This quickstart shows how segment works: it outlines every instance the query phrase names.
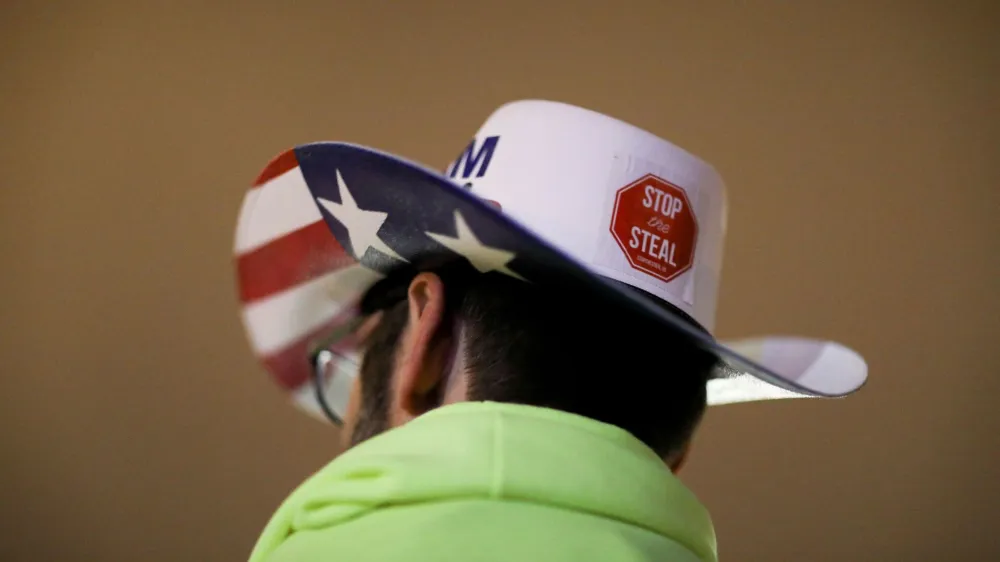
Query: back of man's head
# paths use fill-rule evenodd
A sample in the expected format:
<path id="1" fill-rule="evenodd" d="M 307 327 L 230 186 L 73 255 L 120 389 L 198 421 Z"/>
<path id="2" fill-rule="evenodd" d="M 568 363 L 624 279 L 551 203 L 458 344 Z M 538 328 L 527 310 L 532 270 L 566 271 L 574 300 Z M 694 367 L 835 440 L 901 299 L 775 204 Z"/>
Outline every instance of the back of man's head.
<path id="1" fill-rule="evenodd" d="M 717 362 L 713 355 L 677 338 L 649 321 L 600 298 L 559 287 L 543 287 L 494 273 L 460 281 L 443 276 L 449 315 L 461 326 L 468 384 L 467 399 L 526 404 L 557 409 L 615 425 L 633 434 L 667 460 L 681 453 L 705 410 L 706 382 Z M 388 406 L 390 364 L 408 321 L 409 308 L 405 299 L 387 307 L 370 337 L 361 376 L 364 410 Z"/>

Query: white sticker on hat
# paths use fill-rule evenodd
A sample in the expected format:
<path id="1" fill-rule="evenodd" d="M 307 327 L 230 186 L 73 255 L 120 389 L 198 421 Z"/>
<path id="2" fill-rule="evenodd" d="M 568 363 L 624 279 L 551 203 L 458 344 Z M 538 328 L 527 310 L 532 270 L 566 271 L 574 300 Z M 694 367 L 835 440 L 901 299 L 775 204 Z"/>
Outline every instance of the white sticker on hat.
<path id="1" fill-rule="evenodd" d="M 598 264 L 621 272 L 637 281 L 636 286 L 660 296 L 665 292 L 690 304 L 693 297 L 689 272 L 695 267 L 698 227 L 693 190 L 684 188 L 664 178 L 667 174 L 644 160 L 619 157 L 620 173 L 612 173 L 613 183 L 606 204 L 610 211 L 606 214 L 610 236 L 603 236 L 595 260 Z"/>

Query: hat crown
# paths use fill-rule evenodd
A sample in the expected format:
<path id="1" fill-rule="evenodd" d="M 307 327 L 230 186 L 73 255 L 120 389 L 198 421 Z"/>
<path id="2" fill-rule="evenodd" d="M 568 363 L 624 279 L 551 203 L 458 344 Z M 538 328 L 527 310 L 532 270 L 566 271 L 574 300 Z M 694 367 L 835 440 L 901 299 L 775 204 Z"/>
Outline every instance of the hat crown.
<path id="1" fill-rule="evenodd" d="M 714 326 L 726 222 L 725 186 L 719 174 L 705 162 L 669 142 L 626 122 L 586 109 L 558 102 L 529 100 L 510 103 L 499 108 L 486 121 L 459 156 L 447 167 L 447 175 L 480 197 L 498 203 L 504 213 L 600 275 L 631 285 L 673 304 L 711 332 Z"/>

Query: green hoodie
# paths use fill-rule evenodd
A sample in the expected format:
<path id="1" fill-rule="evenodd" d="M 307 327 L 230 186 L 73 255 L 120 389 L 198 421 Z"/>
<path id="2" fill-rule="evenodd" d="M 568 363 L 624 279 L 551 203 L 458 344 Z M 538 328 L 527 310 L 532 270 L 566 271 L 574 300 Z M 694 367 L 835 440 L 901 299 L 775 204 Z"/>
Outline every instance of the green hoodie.
<path id="1" fill-rule="evenodd" d="M 716 539 L 709 515 L 692 493 L 675 478 L 656 454 L 626 431 L 587 418 L 550 409 L 488 402 L 465 402 L 442 407 L 350 449 L 302 484 L 280 507 L 266 527 L 250 557 L 250 562 L 429 561 L 511 561 L 534 560 L 550 562 L 621 561 L 717 561 Z"/>

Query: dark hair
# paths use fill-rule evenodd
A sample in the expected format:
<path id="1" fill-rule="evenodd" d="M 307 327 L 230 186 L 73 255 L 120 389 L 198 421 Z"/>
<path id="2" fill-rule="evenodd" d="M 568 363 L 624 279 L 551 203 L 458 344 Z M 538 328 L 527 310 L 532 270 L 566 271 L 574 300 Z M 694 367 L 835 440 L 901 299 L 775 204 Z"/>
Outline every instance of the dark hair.
<path id="1" fill-rule="evenodd" d="M 716 363 L 715 357 L 672 334 L 654 322 L 595 295 L 564 288 L 546 288 L 494 273 L 459 280 L 442 275 L 449 308 L 465 326 L 466 363 L 470 374 L 469 399 L 526 404 L 562 410 L 618 426 L 634 435 L 664 458 L 674 455 L 689 439 L 705 410 L 707 381 Z M 394 360 L 396 345 L 405 327 L 408 314 L 404 283 L 394 282 L 393 303 L 380 307 L 385 315 L 371 335 L 362 372 L 362 392 L 384 404 L 389 391 L 388 364 L 374 365 Z M 382 430 L 372 426 L 366 433 Z"/>

